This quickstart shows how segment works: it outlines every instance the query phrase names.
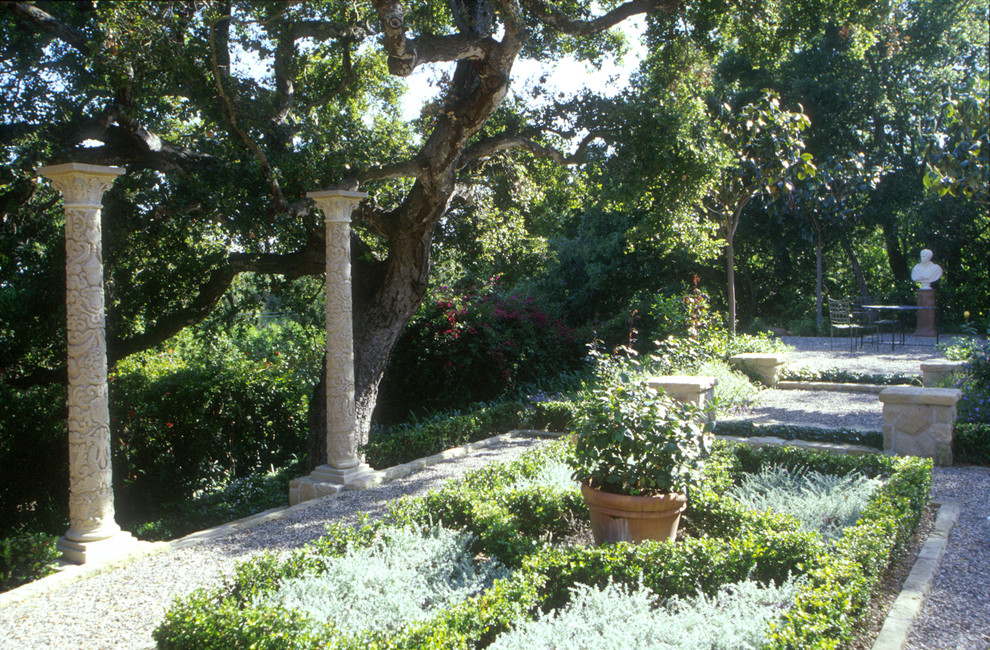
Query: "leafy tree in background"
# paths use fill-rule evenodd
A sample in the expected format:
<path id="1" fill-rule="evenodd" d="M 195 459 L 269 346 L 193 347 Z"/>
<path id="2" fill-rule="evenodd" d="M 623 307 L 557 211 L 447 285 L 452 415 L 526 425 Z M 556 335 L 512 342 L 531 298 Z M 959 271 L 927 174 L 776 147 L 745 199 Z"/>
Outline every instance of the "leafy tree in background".
<path id="1" fill-rule="evenodd" d="M 939 195 L 963 196 L 985 205 L 990 203 L 990 125 L 990 112 L 986 98 L 969 94 L 956 100 L 949 100 L 943 106 L 941 123 L 936 126 L 936 133 L 929 148 L 926 165 L 927 171 L 923 179 L 925 188 Z"/>
<path id="2" fill-rule="evenodd" d="M 866 193 L 880 182 L 881 169 L 867 169 L 864 164 L 864 153 L 858 152 L 845 159 L 830 158 L 817 164 L 815 174 L 787 187 L 779 184 L 781 201 L 776 204 L 786 212 L 798 215 L 800 219 L 811 227 L 816 247 L 816 328 L 821 332 L 823 309 L 823 254 L 827 235 L 840 241 L 852 263 L 862 297 L 870 294 L 867 282 L 851 242 L 846 223 L 852 220 L 855 210 L 864 198 Z"/>
<path id="3" fill-rule="evenodd" d="M 757 196 L 772 193 L 780 183 L 788 190 L 793 188 L 793 180 L 802 180 L 814 172 L 810 154 L 803 151 L 804 143 L 801 139 L 801 133 L 811 121 L 801 111 L 793 112 L 782 109 L 776 96 L 767 95 L 758 103 L 745 105 L 735 114 L 728 104 L 722 105 L 722 112 L 718 117 L 718 135 L 730 163 L 724 166 L 709 195 L 704 202 L 704 206 L 711 218 L 719 223 L 721 234 L 725 242 L 725 255 L 727 276 L 728 322 L 730 332 L 735 333 L 736 323 L 734 239 L 746 205 Z"/>

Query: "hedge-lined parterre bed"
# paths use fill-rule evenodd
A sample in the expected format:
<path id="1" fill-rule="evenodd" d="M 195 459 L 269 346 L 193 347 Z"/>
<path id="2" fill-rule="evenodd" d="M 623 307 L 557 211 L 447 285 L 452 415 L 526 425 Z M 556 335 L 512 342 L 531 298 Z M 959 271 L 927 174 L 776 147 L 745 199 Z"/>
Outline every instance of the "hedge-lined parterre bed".
<path id="1" fill-rule="evenodd" d="M 573 535 L 587 524 L 587 511 L 575 487 L 566 483 L 566 465 L 560 461 L 571 449 L 566 440 L 546 444 L 511 463 L 489 466 L 426 496 L 398 501 L 383 520 L 352 529 L 331 524 L 326 536 L 304 548 L 280 557 L 266 554 L 241 565 L 224 587 L 200 591 L 175 602 L 154 634 L 160 648 L 485 648 L 514 626 L 567 606 L 575 586 L 648 588 L 660 597 L 713 594 L 724 586 L 749 579 L 762 584 L 780 584 L 794 575 L 802 582 L 793 607 L 775 616 L 767 628 L 765 648 L 834 648 L 849 643 L 884 572 L 914 530 L 927 503 L 931 477 L 930 460 L 879 456 L 848 457 L 776 447 L 755 448 L 718 442 L 706 472 L 704 487 L 693 491 L 678 542 L 589 547 Z M 439 527 L 470 533 L 470 541 L 456 563 L 474 562 L 462 573 L 476 575 L 482 566 L 499 566 L 490 585 L 398 626 L 346 633 L 337 625 L 286 606 L 272 595 L 301 579 L 318 581 L 342 555 L 380 544 L 397 529 L 430 531 Z M 791 516 L 750 510 L 727 495 L 746 475 L 768 467 L 842 474 L 857 473 L 882 480 L 856 523 L 830 543 L 813 531 L 803 530 Z"/>
<path id="2" fill-rule="evenodd" d="M 716 422 L 713 430 L 716 435 L 732 436 L 745 438 L 758 437 L 776 437 L 785 440 L 802 440 L 812 442 L 821 442 L 859 445 L 883 450 L 883 435 L 881 431 L 863 431 L 855 429 L 841 428 L 827 429 L 809 426 L 778 424 L 758 424 L 748 420 L 725 420 Z"/>

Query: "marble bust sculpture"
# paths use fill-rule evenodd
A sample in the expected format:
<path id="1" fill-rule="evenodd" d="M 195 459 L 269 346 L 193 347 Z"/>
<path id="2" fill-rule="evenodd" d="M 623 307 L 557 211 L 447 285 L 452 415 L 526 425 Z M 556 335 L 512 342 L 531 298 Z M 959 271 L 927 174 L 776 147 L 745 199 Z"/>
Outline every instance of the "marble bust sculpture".
<path id="1" fill-rule="evenodd" d="M 921 262 L 913 267 L 911 274 L 912 280 L 920 284 L 920 289 L 931 289 L 931 283 L 938 280 L 942 275 L 943 272 L 941 267 L 931 261 L 933 254 L 931 250 L 924 248 L 921 252 Z"/>

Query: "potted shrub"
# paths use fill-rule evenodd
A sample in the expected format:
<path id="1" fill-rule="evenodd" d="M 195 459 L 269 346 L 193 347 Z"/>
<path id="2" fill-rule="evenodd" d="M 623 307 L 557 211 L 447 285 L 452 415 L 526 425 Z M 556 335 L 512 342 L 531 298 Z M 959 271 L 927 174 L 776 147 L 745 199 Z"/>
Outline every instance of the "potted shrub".
<path id="1" fill-rule="evenodd" d="M 696 407 L 675 401 L 643 382 L 634 382 L 622 375 L 617 383 L 606 389 L 596 391 L 578 407 L 575 451 L 571 464 L 574 479 L 580 482 L 582 493 L 588 505 L 596 544 L 623 541 L 639 542 L 649 539 L 675 539 L 681 513 L 686 507 L 688 489 L 699 482 L 704 461 L 711 449 L 711 438 Z"/>

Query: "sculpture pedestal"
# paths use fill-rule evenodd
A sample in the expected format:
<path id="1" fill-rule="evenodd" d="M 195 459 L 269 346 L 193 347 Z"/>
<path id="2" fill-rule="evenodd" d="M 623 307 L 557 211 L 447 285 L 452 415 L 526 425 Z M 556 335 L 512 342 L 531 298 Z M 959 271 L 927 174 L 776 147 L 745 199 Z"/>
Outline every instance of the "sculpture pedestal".
<path id="1" fill-rule="evenodd" d="M 92 541 L 75 541 L 63 536 L 57 541 L 57 549 L 61 551 L 65 560 L 77 564 L 86 564 L 103 561 L 112 558 L 121 556 L 133 550 L 137 547 L 138 540 L 129 533 L 122 531 L 112 536 L 104 539 Z"/>
<path id="2" fill-rule="evenodd" d="M 936 337 L 937 335 L 935 324 L 935 290 L 930 289 L 919 289 L 917 303 L 919 308 L 917 318 L 917 329 L 914 334 L 915 337 Z"/>

